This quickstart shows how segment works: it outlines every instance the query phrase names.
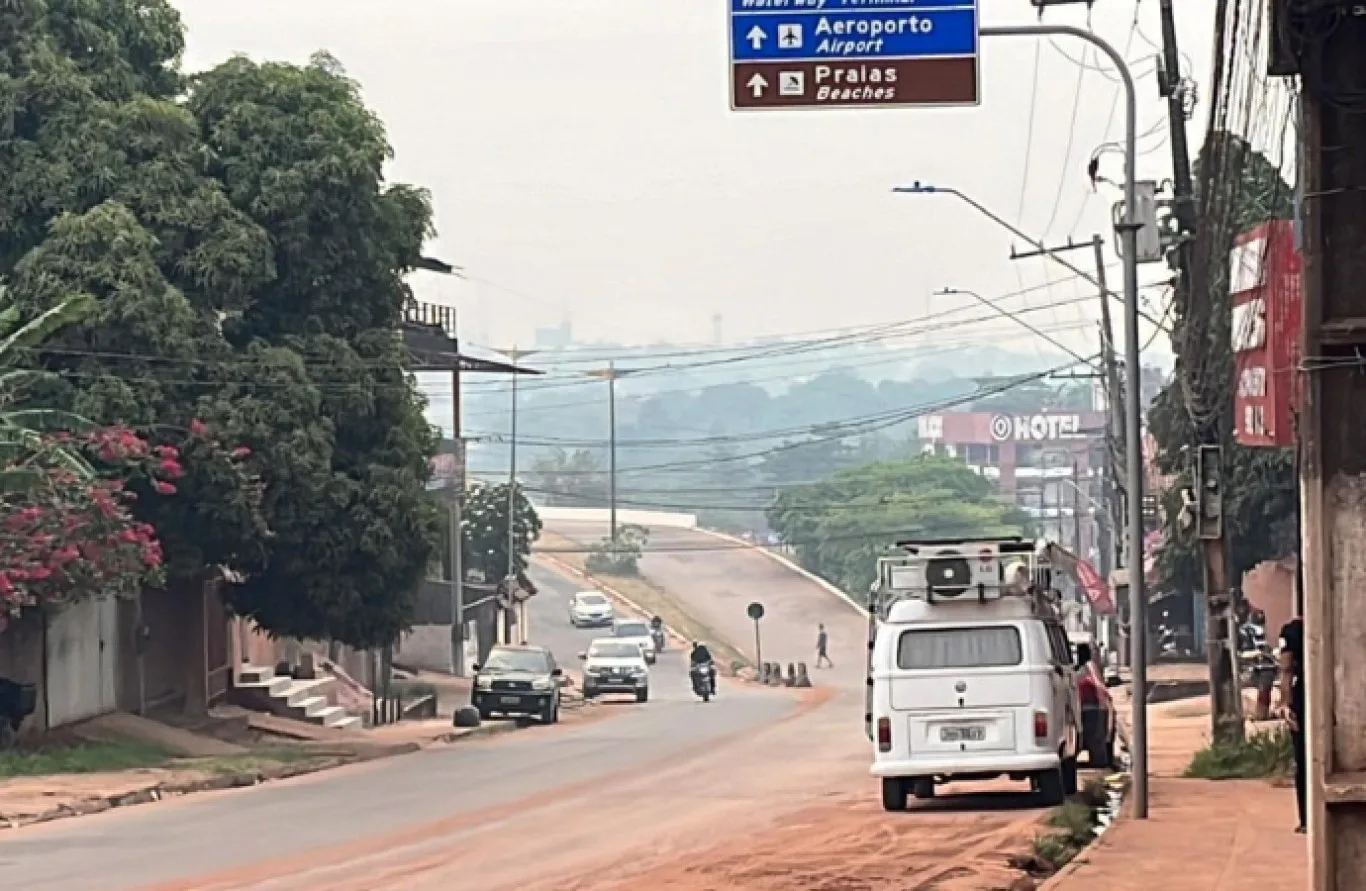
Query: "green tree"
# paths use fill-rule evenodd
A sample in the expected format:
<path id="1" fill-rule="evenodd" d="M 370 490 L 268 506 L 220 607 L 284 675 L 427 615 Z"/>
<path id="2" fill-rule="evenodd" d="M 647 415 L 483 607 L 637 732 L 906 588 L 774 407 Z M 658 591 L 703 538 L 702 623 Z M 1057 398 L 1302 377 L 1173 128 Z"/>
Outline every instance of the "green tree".
<path id="1" fill-rule="evenodd" d="M 508 483 L 495 485 L 477 484 L 467 490 L 463 506 L 463 569 L 468 575 L 481 576 L 487 583 L 496 583 L 508 575 Z M 528 567 L 532 545 L 540 535 L 542 523 L 534 507 L 518 485 L 514 507 L 514 534 L 513 539 L 516 571 L 521 572 Z M 447 577 L 450 578 L 449 549 L 448 544 L 441 549 Z"/>
<path id="2" fill-rule="evenodd" d="M 876 574 L 876 560 L 892 546 L 897 538 L 964 538 L 1020 534 L 1028 530 L 1029 518 L 1016 508 L 1001 501 L 993 484 L 954 459 L 921 456 L 900 461 L 875 463 L 840 471 L 822 483 L 783 490 L 768 510 L 769 525 L 793 546 L 802 565 L 859 599 L 864 599 Z"/>
<path id="3" fill-rule="evenodd" d="M 608 481 L 599 459 L 588 449 L 577 449 L 570 452 L 558 448 L 549 454 L 543 455 L 533 462 L 532 479 L 534 493 L 541 496 L 547 504 L 589 507 L 605 504 L 608 499 Z"/>
<path id="4" fill-rule="evenodd" d="M 1216 132 L 1202 151 L 1195 168 L 1218 187 L 1219 193 L 1201 197 L 1202 217 L 1196 262 L 1202 273 L 1192 279 L 1206 299 L 1194 303 L 1178 294 L 1172 333 L 1178 362 L 1172 382 L 1161 391 L 1148 412 L 1149 427 L 1159 446 L 1158 467 L 1177 478 L 1164 503 L 1165 542 L 1157 558 L 1163 586 L 1177 590 L 1199 590 L 1203 585 L 1202 558 L 1192 530 L 1180 524 L 1180 489 L 1191 487 L 1193 444 L 1214 440 L 1223 444 L 1224 514 L 1230 581 L 1236 586 L 1244 573 L 1262 561 L 1294 553 L 1298 492 L 1291 449 L 1242 447 L 1233 439 L 1233 368 L 1230 335 L 1228 260 L 1236 235 L 1271 219 L 1288 219 L 1293 212 L 1293 191 L 1274 164 L 1237 135 Z M 1203 388 L 1211 393 L 1208 406 L 1194 399 Z M 1187 381 L 1205 384 L 1192 390 Z"/>
<path id="5" fill-rule="evenodd" d="M 833 428 L 818 428 L 812 436 L 802 439 L 786 441 L 763 458 L 760 464 L 760 470 L 766 482 L 781 485 L 808 483 L 824 479 L 837 471 L 849 466 L 852 460 L 852 446 L 838 435 L 838 431 Z"/>
<path id="6" fill-rule="evenodd" d="M 250 476 L 219 453 L 187 451 L 180 499 L 134 504 L 136 515 L 157 527 L 173 573 L 197 574 L 223 564 L 244 572 L 248 581 L 227 591 L 232 608 L 279 634 L 335 639 L 364 647 L 390 640 L 405 624 L 434 545 L 437 512 L 424 492 L 436 443 L 422 416 L 398 328 L 407 290 L 404 280 L 431 229 L 428 199 L 420 190 L 384 183 L 382 169 L 391 154 L 382 127 L 331 58 L 319 57 L 307 66 L 259 65 L 237 58 L 191 80 L 176 69 L 185 41 L 178 15 L 166 0 L 19 0 L 0 9 L 0 172 L 0 280 L 26 314 L 37 315 L 74 295 L 91 297 L 97 306 L 87 323 L 65 330 L 34 357 L 54 381 L 27 394 L 32 403 L 70 411 L 100 423 L 126 422 L 156 445 L 203 440 L 238 444 L 251 453 Z"/>

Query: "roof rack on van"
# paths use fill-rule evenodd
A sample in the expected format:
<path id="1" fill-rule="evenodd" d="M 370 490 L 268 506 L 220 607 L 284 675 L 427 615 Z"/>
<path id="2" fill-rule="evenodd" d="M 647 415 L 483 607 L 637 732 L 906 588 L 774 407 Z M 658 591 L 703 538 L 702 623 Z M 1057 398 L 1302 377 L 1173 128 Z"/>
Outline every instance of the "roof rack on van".
<path id="1" fill-rule="evenodd" d="M 1034 542 L 1026 541 L 1019 535 L 981 538 L 972 540 L 974 544 L 995 544 L 1002 553 L 1032 552 L 1037 548 Z M 958 546 L 966 543 L 961 539 L 908 539 L 895 542 L 896 547 L 915 552 L 920 548 L 927 547 Z"/>
<path id="2" fill-rule="evenodd" d="M 1031 601 L 1031 612 L 1053 612 L 1060 608 L 1060 595 L 1053 590 L 1051 566 L 1044 551 L 1018 537 L 998 539 L 919 541 L 898 544 L 907 553 L 878 558 L 878 577 L 871 593 L 872 605 L 884 618 L 894 603 L 904 600 L 919 600 L 929 605 L 974 603 L 981 604 L 1006 598 L 1024 598 Z"/>

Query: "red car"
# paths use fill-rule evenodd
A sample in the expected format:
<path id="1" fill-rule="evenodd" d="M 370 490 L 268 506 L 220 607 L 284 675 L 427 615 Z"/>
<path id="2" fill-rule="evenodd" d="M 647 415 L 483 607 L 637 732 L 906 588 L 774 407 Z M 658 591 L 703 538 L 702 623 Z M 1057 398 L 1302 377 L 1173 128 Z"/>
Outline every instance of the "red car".
<path id="1" fill-rule="evenodd" d="M 1082 712 L 1083 736 L 1082 747 L 1088 754 L 1089 766 L 1093 768 L 1108 768 L 1113 766 L 1117 728 L 1117 720 L 1113 703 L 1107 687 L 1098 653 L 1089 635 L 1070 634 L 1078 660 L 1077 686 Z"/>

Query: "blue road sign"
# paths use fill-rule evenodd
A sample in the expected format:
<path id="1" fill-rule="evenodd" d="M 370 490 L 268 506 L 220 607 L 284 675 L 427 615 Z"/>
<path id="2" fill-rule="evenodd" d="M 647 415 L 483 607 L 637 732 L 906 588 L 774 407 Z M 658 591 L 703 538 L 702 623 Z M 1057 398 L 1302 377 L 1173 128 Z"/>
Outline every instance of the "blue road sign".
<path id="1" fill-rule="evenodd" d="M 943 105 L 975 104 L 978 100 L 979 0 L 729 0 L 733 108 Z"/>
<path id="2" fill-rule="evenodd" d="M 912 12 L 878 10 L 847 13 L 792 13 L 781 15 L 732 15 L 733 58 L 737 61 L 767 61 L 936 57 L 974 55 L 977 47 L 977 25 L 975 8 L 962 8 Z"/>

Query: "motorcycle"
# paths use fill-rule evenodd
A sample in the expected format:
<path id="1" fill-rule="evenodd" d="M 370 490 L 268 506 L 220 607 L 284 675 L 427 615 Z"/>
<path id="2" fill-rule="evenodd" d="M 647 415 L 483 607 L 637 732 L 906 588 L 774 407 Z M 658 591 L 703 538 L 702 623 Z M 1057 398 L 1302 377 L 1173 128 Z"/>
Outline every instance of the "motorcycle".
<path id="1" fill-rule="evenodd" d="M 700 697 L 706 703 L 716 693 L 714 666 L 710 663 L 692 664 L 690 671 L 690 677 L 694 694 Z"/>
<path id="2" fill-rule="evenodd" d="M 661 653 L 665 650 L 666 637 L 663 626 L 662 620 L 657 616 L 652 618 L 650 622 L 651 636 L 656 653 Z"/>

